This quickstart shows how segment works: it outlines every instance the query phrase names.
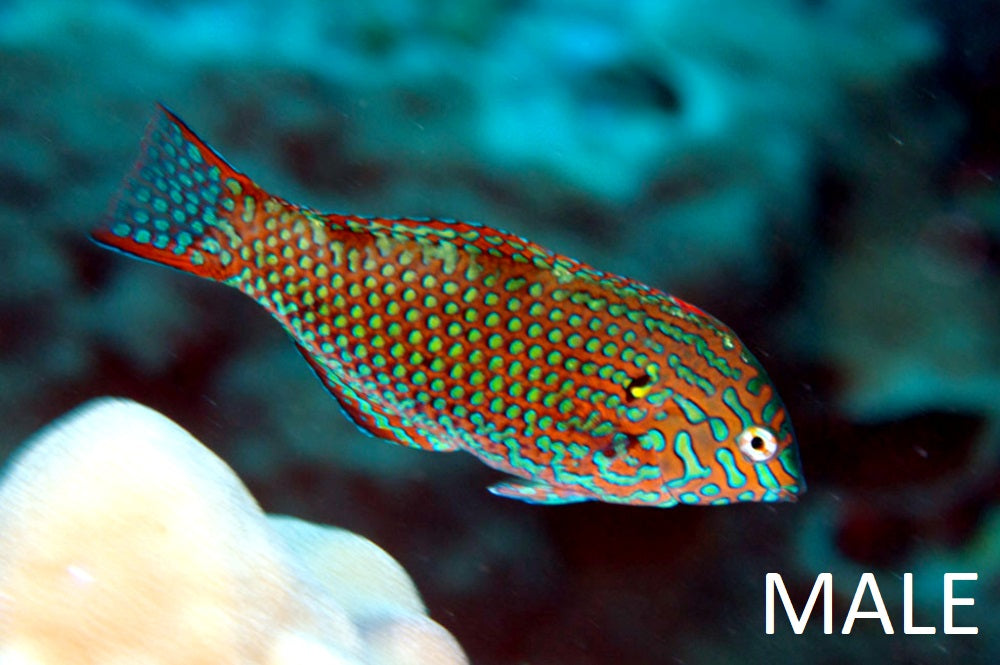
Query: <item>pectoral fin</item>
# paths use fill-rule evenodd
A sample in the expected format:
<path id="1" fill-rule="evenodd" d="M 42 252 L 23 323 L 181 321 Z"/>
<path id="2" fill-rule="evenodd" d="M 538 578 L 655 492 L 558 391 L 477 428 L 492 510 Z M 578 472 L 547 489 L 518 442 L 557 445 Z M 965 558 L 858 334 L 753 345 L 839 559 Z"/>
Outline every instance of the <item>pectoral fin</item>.
<path id="1" fill-rule="evenodd" d="M 529 503 L 551 505 L 574 503 L 593 500 L 593 497 L 585 495 L 573 489 L 565 487 L 552 485 L 537 480 L 511 479 L 493 485 L 488 488 L 491 493 L 495 495 L 519 500 Z"/>

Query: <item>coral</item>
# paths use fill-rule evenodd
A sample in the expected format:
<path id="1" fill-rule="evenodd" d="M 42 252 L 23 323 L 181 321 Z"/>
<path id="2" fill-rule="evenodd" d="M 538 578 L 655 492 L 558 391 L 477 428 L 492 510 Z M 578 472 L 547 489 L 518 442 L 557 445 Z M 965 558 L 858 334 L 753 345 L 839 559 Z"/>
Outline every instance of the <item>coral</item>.
<path id="1" fill-rule="evenodd" d="M 36 434 L 12 460 L 0 485 L 0 663 L 23 665 L 106 663 L 180 664 L 227 663 L 274 665 L 306 662 L 327 665 L 467 662 L 454 637 L 427 617 L 415 586 L 398 563 L 370 541 L 346 531 L 263 513 L 233 471 L 186 432 L 158 413 L 131 401 L 103 399 L 88 403 Z"/>

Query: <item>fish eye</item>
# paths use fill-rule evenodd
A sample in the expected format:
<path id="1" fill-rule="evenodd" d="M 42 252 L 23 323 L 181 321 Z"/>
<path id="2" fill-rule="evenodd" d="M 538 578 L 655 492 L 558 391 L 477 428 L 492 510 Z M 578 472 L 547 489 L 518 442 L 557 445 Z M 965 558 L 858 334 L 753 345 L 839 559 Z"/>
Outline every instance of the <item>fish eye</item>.
<path id="1" fill-rule="evenodd" d="M 744 430 L 736 439 L 740 450 L 747 459 L 752 462 L 763 462 L 772 458 L 777 449 L 777 440 L 774 434 L 766 428 L 751 426 Z"/>

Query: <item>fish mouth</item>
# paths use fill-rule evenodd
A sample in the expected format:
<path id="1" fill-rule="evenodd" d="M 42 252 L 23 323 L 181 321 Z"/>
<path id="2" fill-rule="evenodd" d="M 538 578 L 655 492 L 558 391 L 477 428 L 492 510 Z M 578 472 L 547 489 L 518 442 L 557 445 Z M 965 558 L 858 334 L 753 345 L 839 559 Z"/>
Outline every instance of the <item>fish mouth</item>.
<path id="1" fill-rule="evenodd" d="M 767 489 L 754 500 L 764 503 L 772 503 L 783 502 L 792 503 L 797 502 L 804 491 L 804 486 L 798 485 L 787 485 L 779 487 Z"/>
<path id="2" fill-rule="evenodd" d="M 775 498 L 770 500 L 781 502 L 797 502 L 799 499 L 801 494 L 805 492 L 804 482 L 802 485 L 783 487 L 776 491 L 774 491 Z"/>

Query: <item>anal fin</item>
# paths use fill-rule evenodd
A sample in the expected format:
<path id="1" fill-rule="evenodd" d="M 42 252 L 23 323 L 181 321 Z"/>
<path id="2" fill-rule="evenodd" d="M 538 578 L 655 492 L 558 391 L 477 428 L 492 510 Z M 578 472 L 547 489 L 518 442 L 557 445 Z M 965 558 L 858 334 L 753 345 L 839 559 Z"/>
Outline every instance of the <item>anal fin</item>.
<path id="1" fill-rule="evenodd" d="M 362 396 L 351 386 L 346 383 L 303 345 L 296 341 L 296 347 L 319 379 L 336 400 L 345 416 L 360 430 L 367 435 L 393 442 L 404 446 L 442 452 L 458 450 L 458 444 L 447 438 L 436 423 L 422 419 L 428 422 L 413 422 L 393 408 L 372 396 Z"/>
<path id="2" fill-rule="evenodd" d="M 570 488 L 552 485 L 537 480 L 511 479 L 494 484 L 488 488 L 491 493 L 498 496 L 520 500 L 528 503 L 550 505 L 555 505 L 582 502 L 594 499 Z"/>

